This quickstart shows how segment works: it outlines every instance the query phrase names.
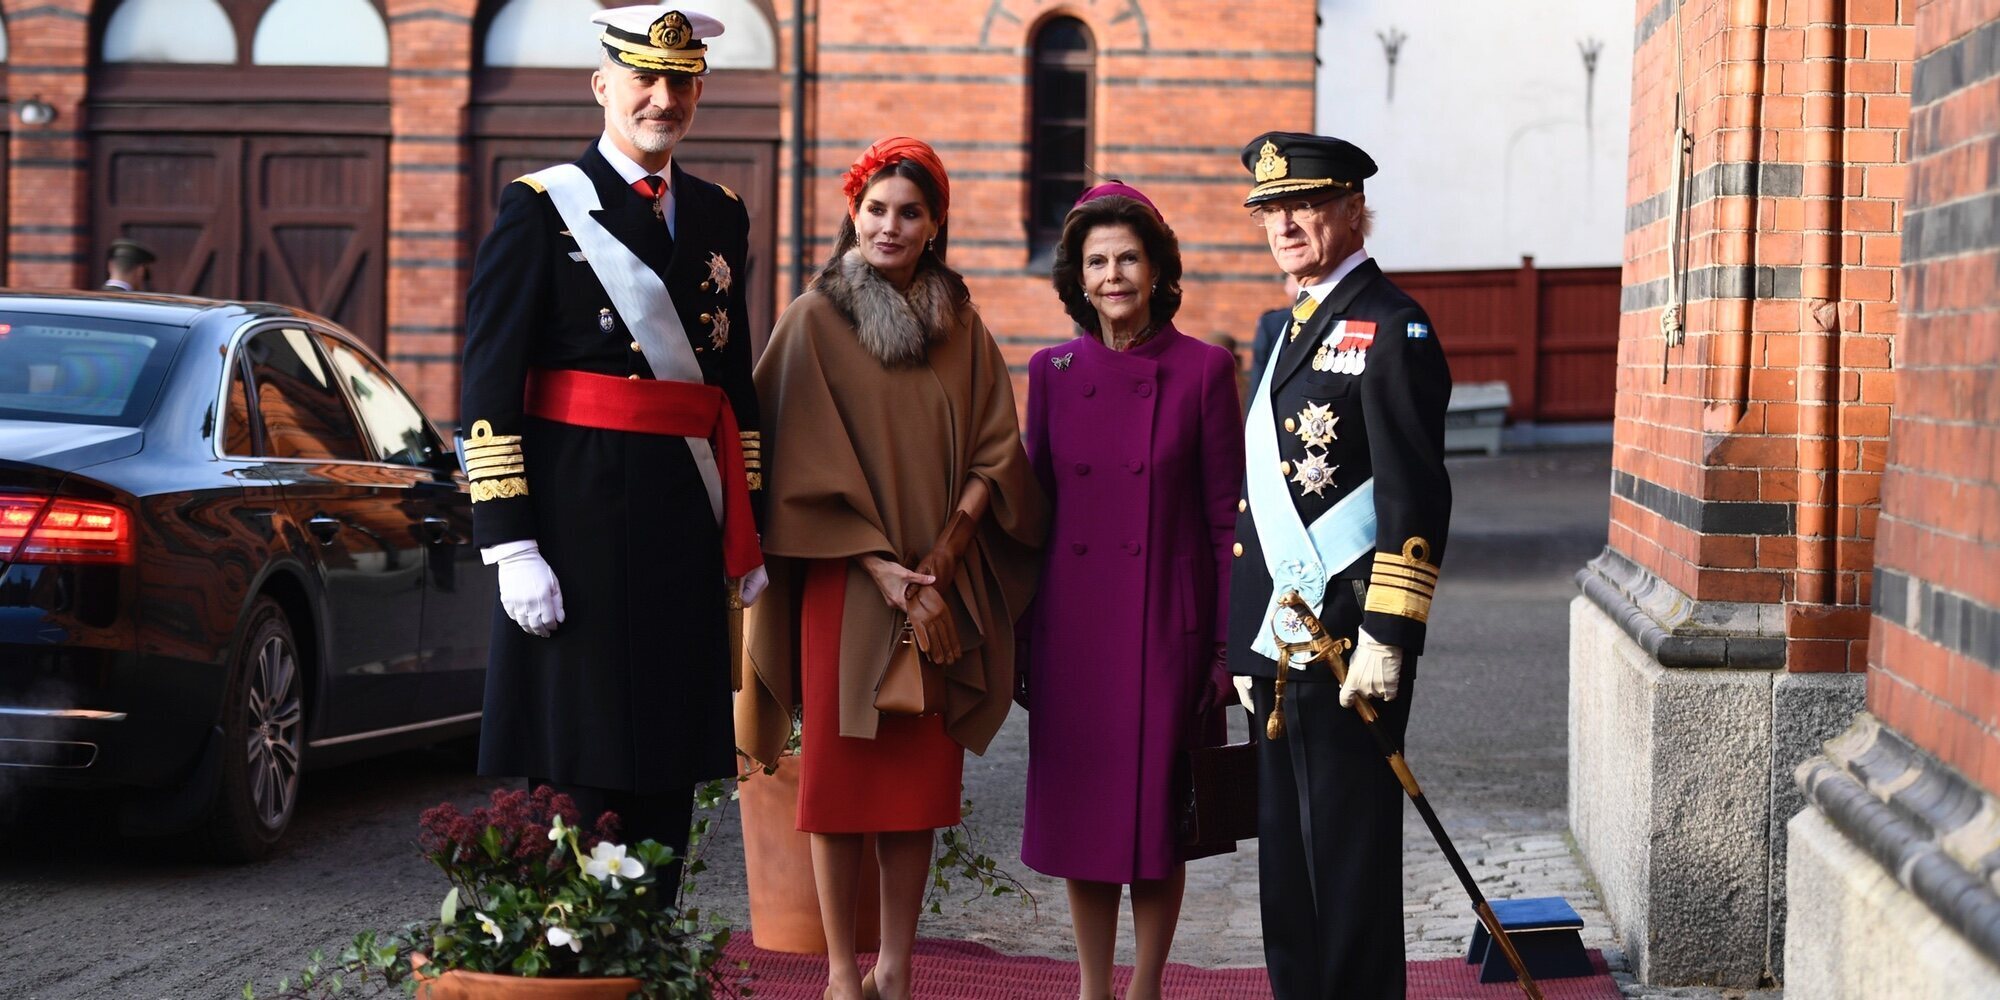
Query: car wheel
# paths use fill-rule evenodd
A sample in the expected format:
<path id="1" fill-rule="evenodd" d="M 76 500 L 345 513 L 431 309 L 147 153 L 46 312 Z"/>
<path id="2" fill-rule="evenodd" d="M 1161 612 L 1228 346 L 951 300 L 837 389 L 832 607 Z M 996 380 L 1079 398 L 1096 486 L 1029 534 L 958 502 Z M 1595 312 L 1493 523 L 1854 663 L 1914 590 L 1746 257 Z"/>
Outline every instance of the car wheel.
<path id="1" fill-rule="evenodd" d="M 260 598 L 252 607 L 241 643 L 234 655 L 222 718 L 223 751 L 219 783 L 206 825 L 205 837 L 210 853 L 224 861 L 252 861 L 267 855 L 288 827 L 296 808 L 303 741 L 304 681 L 298 649 L 281 606 L 269 598 Z"/>

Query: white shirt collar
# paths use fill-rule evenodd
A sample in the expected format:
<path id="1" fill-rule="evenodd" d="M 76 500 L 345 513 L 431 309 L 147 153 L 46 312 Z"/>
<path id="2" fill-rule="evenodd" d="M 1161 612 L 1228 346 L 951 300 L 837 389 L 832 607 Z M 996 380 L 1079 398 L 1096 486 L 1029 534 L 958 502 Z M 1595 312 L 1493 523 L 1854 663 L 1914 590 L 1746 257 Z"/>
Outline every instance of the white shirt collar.
<path id="1" fill-rule="evenodd" d="M 1356 250 L 1341 262 L 1326 280 L 1303 288 L 1304 291 L 1311 295 L 1316 304 L 1323 301 L 1338 283 L 1370 257 L 1364 247 Z"/>
<path id="2" fill-rule="evenodd" d="M 110 288 L 127 291 L 135 291 L 134 286 L 124 280 L 112 278 L 106 280 L 105 285 Z"/>
<path id="3" fill-rule="evenodd" d="M 628 187 L 647 176 L 659 176 L 670 182 L 662 197 L 662 209 L 671 235 L 674 229 L 674 196 L 671 186 L 671 160 L 656 174 L 646 169 L 621 151 L 606 132 L 600 136 L 597 146 L 599 152 L 613 168 Z"/>

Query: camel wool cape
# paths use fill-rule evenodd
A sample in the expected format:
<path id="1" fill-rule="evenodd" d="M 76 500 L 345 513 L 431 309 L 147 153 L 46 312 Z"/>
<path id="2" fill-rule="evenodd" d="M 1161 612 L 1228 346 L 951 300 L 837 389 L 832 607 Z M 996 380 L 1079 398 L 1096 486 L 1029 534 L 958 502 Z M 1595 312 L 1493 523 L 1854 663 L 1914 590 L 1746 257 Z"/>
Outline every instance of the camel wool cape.
<path id="1" fill-rule="evenodd" d="M 881 285 L 837 300 L 821 285 L 805 292 L 783 313 L 754 377 L 767 420 L 763 455 L 766 510 L 762 540 L 771 586 L 745 614 L 745 660 L 735 707 L 739 748 L 761 763 L 774 762 L 783 750 L 799 695 L 799 606 L 808 560 L 848 559 L 840 644 L 839 735 L 873 739 L 879 717 L 873 697 L 887 664 L 898 621 L 866 570 L 853 557 L 872 552 L 912 567 L 930 551 L 972 475 L 987 481 L 990 507 L 945 594 L 956 615 L 965 654 L 946 669 L 946 731 L 958 744 L 982 754 L 1010 710 L 1015 678 L 1014 622 L 1033 596 L 1046 520 L 1046 503 L 1025 457 L 1008 369 L 994 340 L 969 301 L 941 306 L 936 316 L 916 318 L 934 331 L 924 362 L 888 366 L 870 352 L 845 304 L 873 323 L 888 284 L 868 271 L 844 277 Z M 944 303 L 933 286 L 907 303 Z M 939 276 L 919 272 L 919 284 Z"/>

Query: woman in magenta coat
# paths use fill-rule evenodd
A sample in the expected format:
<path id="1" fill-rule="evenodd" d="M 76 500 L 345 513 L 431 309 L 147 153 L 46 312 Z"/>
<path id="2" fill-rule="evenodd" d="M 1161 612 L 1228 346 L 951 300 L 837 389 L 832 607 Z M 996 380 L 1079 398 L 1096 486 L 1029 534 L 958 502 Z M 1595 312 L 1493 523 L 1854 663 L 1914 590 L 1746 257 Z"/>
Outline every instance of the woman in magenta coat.
<path id="1" fill-rule="evenodd" d="M 1067 880 L 1086 1000 L 1109 1000 L 1113 941 L 1123 884 L 1131 884 L 1138 960 L 1127 998 L 1154 1000 L 1177 922 L 1188 854 L 1178 836 L 1187 748 L 1222 741 L 1222 706 L 1234 700 L 1223 662 L 1228 575 L 1243 462 L 1235 358 L 1227 351 L 1182 335 L 1170 322 L 1181 301 L 1181 262 L 1176 237 L 1145 195 L 1116 181 L 1087 191 L 1066 221 L 1054 263 L 1054 287 L 1084 335 L 1036 354 L 1030 363 L 1026 448 L 1053 508 L 1039 593 L 1018 630 L 1031 731 L 1022 861 L 1035 870 Z"/>

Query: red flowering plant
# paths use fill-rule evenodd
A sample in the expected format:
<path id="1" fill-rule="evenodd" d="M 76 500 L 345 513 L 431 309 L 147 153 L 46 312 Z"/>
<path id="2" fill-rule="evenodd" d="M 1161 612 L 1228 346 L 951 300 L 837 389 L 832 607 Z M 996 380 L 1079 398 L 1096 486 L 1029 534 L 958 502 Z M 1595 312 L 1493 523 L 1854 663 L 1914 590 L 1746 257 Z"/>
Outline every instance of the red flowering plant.
<path id="1" fill-rule="evenodd" d="M 364 985 L 377 976 L 382 986 L 406 985 L 450 969 L 538 978 L 632 977 L 640 981 L 644 1000 L 691 1000 L 735 992 L 716 967 L 729 930 L 703 927 L 698 911 L 656 897 L 656 872 L 677 860 L 672 849 L 649 839 L 628 847 L 618 841 L 619 819 L 608 811 L 585 828 L 573 801 L 545 786 L 533 790 L 501 789 L 468 814 L 447 802 L 421 814 L 418 847 L 451 883 L 435 921 L 416 922 L 390 934 L 363 933 L 329 966 L 317 954 L 301 977 L 279 983 L 277 997 L 318 997 L 340 992 L 344 973 Z M 412 955 L 423 954 L 423 972 L 412 970 Z M 698 859 L 687 866 L 689 877 L 701 870 Z M 247 984 L 242 994 L 248 1000 L 258 996 Z"/>

